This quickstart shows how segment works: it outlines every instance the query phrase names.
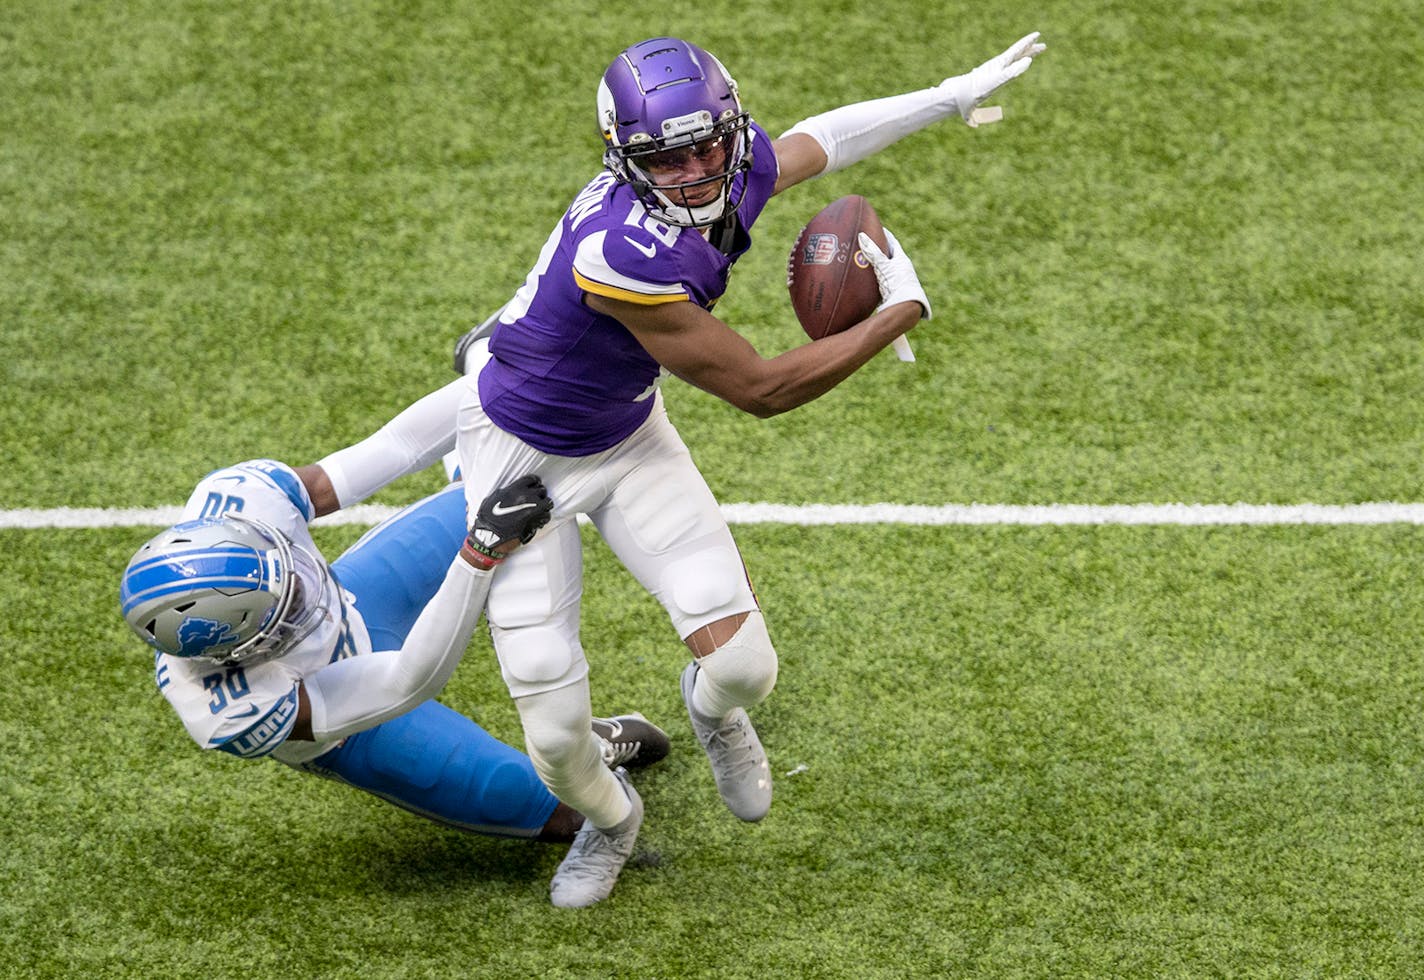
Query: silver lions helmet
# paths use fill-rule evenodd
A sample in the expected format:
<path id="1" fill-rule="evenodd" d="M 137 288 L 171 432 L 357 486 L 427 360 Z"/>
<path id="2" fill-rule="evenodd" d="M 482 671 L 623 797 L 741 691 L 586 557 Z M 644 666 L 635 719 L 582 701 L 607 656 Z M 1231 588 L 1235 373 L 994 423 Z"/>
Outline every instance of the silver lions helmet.
<path id="1" fill-rule="evenodd" d="M 337 594 L 327 564 L 288 539 L 282 532 L 260 521 L 231 514 L 182 523 L 155 536 L 138 549 L 123 573 L 120 591 L 121 612 L 132 629 L 153 648 L 175 657 L 204 659 L 221 665 L 247 665 L 270 660 L 292 648 L 336 612 Z"/>

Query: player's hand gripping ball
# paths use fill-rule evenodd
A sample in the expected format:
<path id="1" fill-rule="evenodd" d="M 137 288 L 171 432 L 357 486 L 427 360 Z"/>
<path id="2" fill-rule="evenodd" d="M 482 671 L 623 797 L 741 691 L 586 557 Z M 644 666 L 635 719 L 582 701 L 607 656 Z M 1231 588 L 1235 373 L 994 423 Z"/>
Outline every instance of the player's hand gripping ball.
<path id="1" fill-rule="evenodd" d="M 878 215 L 862 196 L 851 195 L 832 202 L 811 219 L 798 236 L 788 258 L 787 285 L 794 310 L 806 334 L 814 340 L 843 331 L 870 316 L 881 303 L 881 296 L 874 271 L 857 243 L 857 234 L 864 231 L 884 251 L 888 251 L 887 240 Z"/>

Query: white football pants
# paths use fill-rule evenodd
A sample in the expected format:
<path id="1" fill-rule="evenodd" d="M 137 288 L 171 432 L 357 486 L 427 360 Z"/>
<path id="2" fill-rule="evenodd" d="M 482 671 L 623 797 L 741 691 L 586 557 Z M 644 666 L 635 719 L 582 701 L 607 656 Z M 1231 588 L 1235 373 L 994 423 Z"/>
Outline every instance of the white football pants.
<path id="1" fill-rule="evenodd" d="M 555 795 L 605 828 L 620 822 L 630 807 L 621 786 L 602 762 L 597 739 L 592 735 L 588 668 L 578 636 L 583 564 L 576 515 L 586 513 L 618 558 L 665 608 L 680 638 L 731 615 L 757 610 L 757 604 L 731 533 L 713 496 L 667 416 L 658 392 L 649 418 L 631 436 L 609 450 L 586 457 L 564 457 L 542 453 L 492 423 L 480 407 L 474 371 L 458 417 L 458 450 L 470 515 L 491 490 L 530 472 L 541 477 L 555 505 L 550 524 L 529 544 L 516 551 L 496 573 L 488 601 L 488 617 L 504 680 L 516 701 L 525 731 L 526 749 L 542 779 Z M 739 651 L 729 689 L 743 692 L 749 708 L 769 692 L 776 675 L 776 655 L 768 639 L 757 643 L 751 656 Z"/>

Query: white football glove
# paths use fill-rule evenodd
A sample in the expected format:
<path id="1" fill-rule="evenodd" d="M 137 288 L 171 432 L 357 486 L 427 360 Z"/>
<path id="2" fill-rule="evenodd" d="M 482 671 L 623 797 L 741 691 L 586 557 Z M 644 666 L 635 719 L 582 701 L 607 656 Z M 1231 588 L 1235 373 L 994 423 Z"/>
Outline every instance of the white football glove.
<path id="1" fill-rule="evenodd" d="M 921 319 L 928 319 L 931 315 L 930 304 L 911 261 L 896 238 L 889 230 L 885 229 L 886 240 L 891 254 L 885 255 L 868 235 L 862 232 L 858 236 L 858 244 L 870 263 L 877 280 L 882 301 L 877 311 L 897 303 L 911 301 L 919 303 L 922 307 Z"/>
<path id="2" fill-rule="evenodd" d="M 1002 114 L 998 107 L 975 111 L 982 102 L 998 88 L 1027 71 L 1034 57 L 1046 50 L 1046 45 L 1038 41 L 1040 34 L 1036 31 L 1025 36 L 1001 54 L 989 60 L 966 74 L 945 79 L 938 88 L 952 99 L 961 117 L 972 127 L 982 122 L 996 121 Z"/>

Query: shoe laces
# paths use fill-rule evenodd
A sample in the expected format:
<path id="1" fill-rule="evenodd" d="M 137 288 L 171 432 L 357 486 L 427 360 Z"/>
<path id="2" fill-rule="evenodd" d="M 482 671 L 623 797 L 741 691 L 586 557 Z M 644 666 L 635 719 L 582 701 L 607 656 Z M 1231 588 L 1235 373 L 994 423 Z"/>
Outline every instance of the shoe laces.
<path id="1" fill-rule="evenodd" d="M 627 856 L 623 839 L 626 835 L 611 835 L 589 824 L 579 831 L 573 844 L 560 869 L 561 875 L 588 878 L 606 878 L 611 871 L 615 873 L 620 870 Z"/>
<path id="2" fill-rule="evenodd" d="M 611 741 L 600 736 L 602 756 L 605 765 L 611 768 L 621 765 L 636 757 L 642 746 L 642 741 Z"/>
<path id="3" fill-rule="evenodd" d="M 745 715 L 739 715 L 734 719 L 708 731 L 704 744 L 709 753 L 716 753 L 728 775 L 739 775 L 745 772 L 761 768 L 763 760 L 753 747 L 749 735 L 749 725 Z"/>

